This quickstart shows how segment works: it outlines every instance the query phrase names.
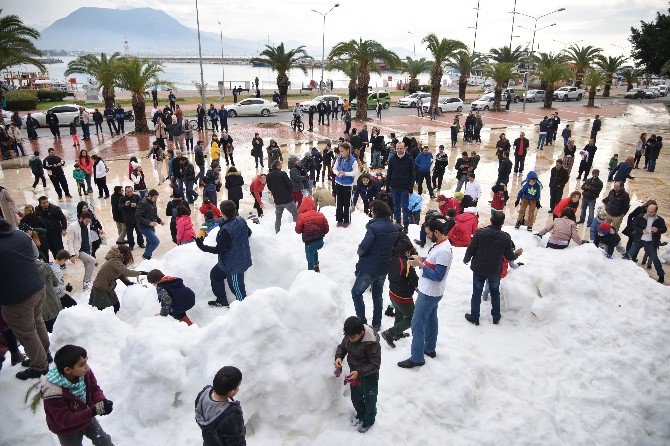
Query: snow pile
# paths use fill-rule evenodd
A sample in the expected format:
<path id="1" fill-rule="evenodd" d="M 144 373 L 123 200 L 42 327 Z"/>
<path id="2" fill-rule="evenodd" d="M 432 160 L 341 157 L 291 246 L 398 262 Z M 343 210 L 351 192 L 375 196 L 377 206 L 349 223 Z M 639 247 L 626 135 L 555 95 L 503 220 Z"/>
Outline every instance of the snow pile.
<path id="1" fill-rule="evenodd" d="M 324 210 L 332 227 L 320 255 L 323 274 L 307 273 L 302 242 L 288 219 L 279 235 L 274 234 L 272 215 L 252 227 L 251 243 L 254 266 L 245 274 L 249 297 L 243 302 L 233 302 L 229 310 L 208 308 L 206 301 L 212 298 L 208 275 L 217 258 L 190 245 L 175 248 L 163 258 L 140 263 L 139 269 L 161 268 L 166 274 L 178 275 L 196 292 L 197 304 L 188 314 L 196 325 L 189 327 L 168 318 L 153 317 L 159 308 L 153 287 L 133 286 L 119 292 L 123 307 L 117 316 L 110 309 L 100 313 L 83 305 L 61 312 L 52 338 L 54 350 L 66 343 L 78 343 L 89 350 L 90 362 L 106 395 L 115 402 L 115 412 L 100 420 L 117 444 L 199 444 L 200 432 L 193 418 L 194 397 L 222 365 L 237 365 L 244 373 L 240 394 L 251 445 L 430 444 L 549 444 L 591 445 L 668 444 L 670 436 L 667 414 L 670 410 L 669 292 L 632 262 L 606 258 L 593 245 L 574 246 L 562 251 L 544 249 L 545 242 L 525 232 L 507 228 L 518 247 L 524 247 L 523 266 L 510 272 L 503 283 L 503 318 L 499 326 L 491 325 L 490 304 L 482 304 L 481 327 L 470 326 L 462 317 L 469 309 L 472 282 L 470 268 L 462 263 L 464 248 L 456 248 L 446 293 L 439 307 L 440 329 L 436 359 L 427 358 L 426 366 L 409 371 L 395 365 L 409 356 L 410 339 L 398 341 L 396 350 L 383 344 L 377 423 L 363 438 L 349 426 L 349 390 L 332 373 L 333 352 L 341 337 L 342 321 L 354 311 L 350 296 L 357 246 L 364 234 L 367 218 L 357 212 L 349 229 L 335 228 L 332 208 Z M 32 416 L 21 400 L 27 386 L 5 371 L 0 375 L 3 397 L 0 444 L 57 444 L 46 428 L 42 409 Z M 383 329 L 393 322 L 385 316 Z M 409 228 L 413 239 L 419 228 Z M 365 298 L 371 316 L 370 295 Z M 81 304 L 88 296 L 78 296 Z"/>

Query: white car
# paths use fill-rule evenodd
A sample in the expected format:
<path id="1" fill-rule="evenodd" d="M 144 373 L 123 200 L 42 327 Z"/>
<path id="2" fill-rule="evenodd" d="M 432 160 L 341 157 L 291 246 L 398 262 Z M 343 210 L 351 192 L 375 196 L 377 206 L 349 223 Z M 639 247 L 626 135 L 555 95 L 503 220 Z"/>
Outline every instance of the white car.
<path id="1" fill-rule="evenodd" d="M 450 112 L 461 112 L 463 108 L 463 102 L 460 98 L 456 97 L 440 97 L 437 102 L 437 106 L 439 113 Z M 425 101 L 423 107 L 423 112 L 427 113 L 430 106 L 430 101 Z"/>
<path id="2" fill-rule="evenodd" d="M 487 110 L 493 107 L 494 99 L 494 93 L 486 94 L 475 101 L 471 103 L 471 110 Z"/>
<path id="3" fill-rule="evenodd" d="M 259 98 L 249 98 L 227 107 L 229 117 L 244 116 L 261 116 L 266 117 L 273 113 L 277 113 L 279 111 L 278 106 L 275 102 Z"/>
<path id="4" fill-rule="evenodd" d="M 50 108 L 45 112 L 36 112 L 31 115 L 37 122 L 39 126 L 47 126 L 46 119 L 47 112 L 50 110 L 58 117 L 59 122 L 59 126 L 68 126 L 73 120 L 79 123 L 79 110 L 80 106 L 76 105 L 59 105 Z M 91 114 L 95 111 L 92 109 L 85 109 Z"/>
<path id="5" fill-rule="evenodd" d="M 645 94 L 646 98 L 658 98 L 660 95 L 659 91 L 655 89 L 651 88 L 646 88 L 648 89 L 644 89 Z"/>
<path id="6" fill-rule="evenodd" d="M 417 104 L 418 99 L 422 100 L 423 104 L 429 103 L 431 99 L 431 94 L 423 92 L 416 92 L 402 98 L 398 102 L 398 107 L 406 107 L 415 108 Z"/>
<path id="7" fill-rule="evenodd" d="M 327 95 L 321 95 L 316 97 L 316 98 L 299 103 L 300 108 L 304 112 L 308 112 L 310 107 L 312 106 L 316 107 L 322 100 L 325 102 L 332 104 L 333 101 L 337 101 L 338 106 L 343 104 L 343 100 L 340 96 L 336 95 L 329 94 Z"/>
<path id="8" fill-rule="evenodd" d="M 666 96 L 667 94 L 668 89 L 666 85 L 660 85 L 656 87 L 659 89 L 661 97 L 662 96 Z"/>

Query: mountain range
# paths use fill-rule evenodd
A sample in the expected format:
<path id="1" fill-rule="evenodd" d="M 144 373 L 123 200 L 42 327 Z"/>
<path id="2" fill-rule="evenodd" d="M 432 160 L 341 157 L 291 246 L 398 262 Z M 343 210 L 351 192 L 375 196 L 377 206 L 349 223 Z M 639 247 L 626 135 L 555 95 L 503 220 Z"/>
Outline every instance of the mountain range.
<path id="1" fill-rule="evenodd" d="M 57 20 L 41 32 L 38 47 L 44 50 L 65 50 L 70 51 L 105 52 L 124 51 L 124 41 L 127 41 L 131 54 L 174 55 L 198 55 L 197 30 L 186 26 L 173 17 L 161 10 L 150 8 L 118 9 L 93 7 L 81 7 L 65 17 Z M 249 56 L 255 55 L 264 48 L 264 42 L 226 37 L 224 33 L 224 51 L 226 55 Z M 201 38 L 203 55 L 214 56 L 221 54 L 220 34 L 201 31 Z M 318 59 L 321 54 L 321 47 L 307 45 L 307 53 Z M 393 48 L 401 58 L 412 54 L 412 51 L 402 48 Z M 296 41 L 288 41 L 284 43 L 289 49 L 304 44 Z"/>

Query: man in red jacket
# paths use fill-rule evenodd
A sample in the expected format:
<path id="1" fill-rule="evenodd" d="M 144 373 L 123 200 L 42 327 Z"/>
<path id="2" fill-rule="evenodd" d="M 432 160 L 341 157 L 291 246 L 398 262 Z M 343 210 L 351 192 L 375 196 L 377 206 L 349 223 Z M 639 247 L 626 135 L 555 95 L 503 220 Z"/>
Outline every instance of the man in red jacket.
<path id="1" fill-rule="evenodd" d="M 113 408 L 113 402 L 106 399 L 87 363 L 87 353 L 84 348 L 73 345 L 66 345 L 57 351 L 54 357 L 55 365 L 41 381 L 41 391 L 48 428 L 58 436 L 61 445 L 73 445 L 81 446 L 84 435 L 90 439 L 95 446 L 113 446 L 111 438 L 100 426 L 95 417 L 110 414 Z"/>
<path id="2" fill-rule="evenodd" d="M 295 229 L 297 233 L 302 234 L 302 238 L 305 245 L 305 249 L 308 265 L 308 269 L 316 272 L 320 272 L 318 254 L 318 250 L 322 248 L 324 244 L 323 239 L 329 231 L 328 221 L 322 213 L 318 212 L 311 196 L 304 197 L 299 209 L 299 215 L 297 220 Z"/>

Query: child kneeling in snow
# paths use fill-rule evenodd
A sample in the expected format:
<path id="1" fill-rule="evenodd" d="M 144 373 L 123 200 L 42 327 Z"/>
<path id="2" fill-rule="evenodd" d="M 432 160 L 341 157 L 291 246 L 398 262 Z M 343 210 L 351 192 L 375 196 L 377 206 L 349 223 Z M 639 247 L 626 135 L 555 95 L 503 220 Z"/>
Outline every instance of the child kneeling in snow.
<path id="1" fill-rule="evenodd" d="M 195 419 L 202 431 L 203 446 L 246 446 L 244 419 L 240 403 L 232 398 L 238 393 L 242 377 L 241 371 L 235 367 L 227 366 L 220 369 L 216 374 L 213 380 L 212 386 L 207 386 L 198 394 L 195 404 Z"/>
<path id="2" fill-rule="evenodd" d="M 160 316 L 171 316 L 175 319 L 184 322 L 188 325 L 192 325 L 191 321 L 185 313 L 195 305 L 195 294 L 191 289 L 185 286 L 182 279 L 177 277 L 165 276 L 159 269 L 152 269 L 147 276 L 147 281 L 156 287 L 159 301 L 161 305 Z"/>
<path id="3" fill-rule="evenodd" d="M 411 325 L 414 309 L 413 295 L 418 283 L 418 276 L 413 267 L 409 265 L 408 260 L 410 256 L 417 255 L 417 251 L 410 242 L 400 239 L 396 244 L 393 255 L 389 262 L 389 270 L 388 274 L 389 284 L 389 295 L 394 309 L 395 321 L 393 326 L 387 330 L 380 333 L 381 337 L 393 348 L 395 348 L 394 342 L 406 336 L 405 332 Z"/>
<path id="4" fill-rule="evenodd" d="M 345 383 L 351 383 L 351 398 L 356 414 L 352 421 L 359 432 L 365 434 L 374 423 L 377 411 L 376 407 L 378 391 L 379 371 L 381 363 L 381 348 L 378 334 L 369 326 L 364 324 L 362 320 L 355 316 L 351 316 L 344 322 L 344 338 L 337 348 L 334 363 L 336 376 L 341 375 L 342 361 L 347 354 L 350 374 L 345 377 Z"/>
<path id="5" fill-rule="evenodd" d="M 61 445 L 72 445 L 81 446 L 84 435 L 90 439 L 95 446 L 113 446 L 111 438 L 102 428 L 95 417 L 110 414 L 113 409 L 113 402 L 107 399 L 98 385 L 95 377 L 87 362 L 87 353 L 84 348 L 73 345 L 66 345 L 57 351 L 54 357 L 55 366 L 41 380 L 41 396 L 43 400 L 48 428 L 58 436 Z"/>

